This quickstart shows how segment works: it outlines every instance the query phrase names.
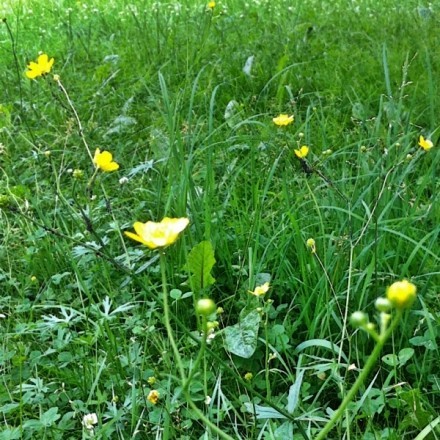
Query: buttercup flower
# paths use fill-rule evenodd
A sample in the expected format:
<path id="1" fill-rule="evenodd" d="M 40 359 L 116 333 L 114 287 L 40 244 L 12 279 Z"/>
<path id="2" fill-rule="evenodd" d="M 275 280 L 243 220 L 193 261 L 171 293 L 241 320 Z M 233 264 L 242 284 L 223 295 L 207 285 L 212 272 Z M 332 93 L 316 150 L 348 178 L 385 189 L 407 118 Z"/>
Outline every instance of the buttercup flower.
<path id="1" fill-rule="evenodd" d="M 100 169 L 105 172 L 109 172 L 114 171 L 119 169 L 119 164 L 113 161 L 113 156 L 110 152 L 106 151 L 101 152 L 99 148 L 97 148 L 94 155 L 93 162 L 98 169 Z"/>
<path id="2" fill-rule="evenodd" d="M 433 144 L 431 140 L 427 139 L 426 139 L 422 136 L 419 137 L 419 142 L 418 144 L 423 150 L 428 151 L 432 148 L 433 148 Z"/>
<path id="3" fill-rule="evenodd" d="M 147 398 L 147 399 L 151 404 L 156 405 L 158 402 L 160 395 L 160 393 L 156 390 L 151 390 L 148 395 Z"/>
<path id="4" fill-rule="evenodd" d="M 83 420 L 82 423 L 85 428 L 89 430 L 92 430 L 94 425 L 95 425 L 98 423 L 98 419 L 96 413 L 91 413 L 83 416 Z"/>
<path id="5" fill-rule="evenodd" d="M 303 146 L 299 149 L 295 149 L 294 152 L 297 157 L 301 159 L 303 159 L 307 156 L 309 151 L 309 147 L 305 146 Z"/>
<path id="6" fill-rule="evenodd" d="M 267 282 L 262 285 L 255 288 L 254 291 L 250 291 L 248 292 L 256 296 L 261 296 L 268 292 L 268 291 L 270 287 L 269 282 Z"/>
<path id="7" fill-rule="evenodd" d="M 386 293 L 387 298 L 391 304 L 393 306 L 398 309 L 402 309 L 411 307 L 416 297 L 416 291 L 417 289 L 415 285 L 404 279 L 404 280 L 396 282 L 389 286 Z"/>
<path id="8" fill-rule="evenodd" d="M 290 116 L 286 114 L 281 114 L 277 117 L 273 118 L 273 122 L 278 126 L 286 126 L 292 123 L 294 119 L 294 116 L 292 115 Z"/>
<path id="9" fill-rule="evenodd" d="M 49 59 L 48 55 L 43 53 L 44 54 L 39 55 L 36 62 L 31 61 L 27 66 L 28 70 L 25 75 L 30 79 L 34 79 L 50 72 L 51 69 L 54 62 L 54 58 Z"/>
<path id="10" fill-rule="evenodd" d="M 207 5 L 208 8 L 210 9 L 214 9 L 216 5 L 216 2 L 214 1 L 210 1 Z"/>
<path id="11" fill-rule="evenodd" d="M 132 239 L 141 243 L 152 249 L 160 248 L 168 246 L 174 243 L 177 239 L 180 233 L 186 228 L 189 223 L 189 218 L 171 218 L 165 217 L 160 223 L 149 221 L 145 223 L 137 222 L 134 223 L 134 228 L 136 233 L 126 231 L 125 235 Z"/>

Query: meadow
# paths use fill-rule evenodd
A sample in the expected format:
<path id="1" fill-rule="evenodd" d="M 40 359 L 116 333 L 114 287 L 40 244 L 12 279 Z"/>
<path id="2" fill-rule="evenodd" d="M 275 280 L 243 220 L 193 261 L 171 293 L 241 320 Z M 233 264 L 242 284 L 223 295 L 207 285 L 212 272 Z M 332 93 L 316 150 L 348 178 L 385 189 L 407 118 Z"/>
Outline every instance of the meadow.
<path id="1" fill-rule="evenodd" d="M 216 2 L 129 0 L 3 0 L 0 11 L 0 440 L 30 439 L 67 440 L 89 439 L 270 440 L 434 440 L 440 438 L 439 299 L 440 251 L 440 144 L 440 6 L 423 0 L 307 0 L 220 0 Z"/>

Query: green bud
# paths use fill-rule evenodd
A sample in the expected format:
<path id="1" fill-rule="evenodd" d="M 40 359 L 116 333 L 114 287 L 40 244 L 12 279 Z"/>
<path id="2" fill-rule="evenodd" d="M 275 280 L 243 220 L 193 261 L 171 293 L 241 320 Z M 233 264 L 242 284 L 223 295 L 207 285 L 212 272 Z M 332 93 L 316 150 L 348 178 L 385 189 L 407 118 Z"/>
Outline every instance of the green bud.
<path id="1" fill-rule="evenodd" d="M 364 312 L 358 311 L 352 314 L 350 318 L 350 323 L 355 327 L 364 327 L 368 322 L 368 317 Z"/>
<path id="2" fill-rule="evenodd" d="M 216 306 L 213 300 L 212 300 L 208 298 L 203 298 L 198 301 L 196 305 L 196 310 L 197 314 L 202 315 L 206 317 L 210 315 L 216 310 Z"/>
<path id="3" fill-rule="evenodd" d="M 388 312 L 391 308 L 392 306 L 390 302 L 387 298 L 381 297 L 379 297 L 375 302 L 375 308 L 380 312 Z"/>

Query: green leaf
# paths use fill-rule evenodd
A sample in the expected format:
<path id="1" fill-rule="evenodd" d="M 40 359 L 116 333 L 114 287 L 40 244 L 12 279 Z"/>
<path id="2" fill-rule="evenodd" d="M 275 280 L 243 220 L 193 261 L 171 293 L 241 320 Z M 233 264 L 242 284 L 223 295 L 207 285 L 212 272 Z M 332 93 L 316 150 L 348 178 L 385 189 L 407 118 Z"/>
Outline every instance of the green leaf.
<path id="1" fill-rule="evenodd" d="M 254 404 L 250 402 L 245 402 L 244 404 L 246 411 L 250 413 L 255 414 L 256 419 L 286 419 L 286 416 L 285 416 L 274 409 L 275 408 L 260 405 Z"/>
<path id="2" fill-rule="evenodd" d="M 298 403 L 300 390 L 302 383 L 305 370 L 300 370 L 297 375 L 296 379 L 294 383 L 290 388 L 289 391 L 287 407 L 287 411 L 291 414 L 292 414 L 297 406 Z"/>
<path id="3" fill-rule="evenodd" d="M 339 356 L 339 353 L 344 360 L 348 363 L 348 359 L 345 353 L 342 350 L 341 352 L 339 347 L 333 343 L 324 339 L 311 339 L 300 344 L 294 349 L 297 353 L 302 351 L 311 347 L 317 347 L 326 349 L 332 351 L 335 355 Z"/>
<path id="4" fill-rule="evenodd" d="M 414 354 L 414 349 L 410 348 L 405 348 L 401 350 L 400 351 L 398 357 L 400 366 L 402 366 L 406 364 L 408 360 L 410 360 Z"/>
<path id="5" fill-rule="evenodd" d="M 260 314 L 256 311 L 252 311 L 243 317 L 240 317 L 240 322 L 235 325 L 224 328 L 225 338 L 225 348 L 232 353 L 243 358 L 248 358 L 252 356 L 256 349 L 257 345 L 259 325 L 261 320 Z"/>
<path id="6" fill-rule="evenodd" d="M 0 435 L 0 440 L 17 440 L 22 438 L 22 433 L 20 432 L 20 428 L 16 427 L 12 428 L 8 428 L 4 429 L 4 427 Z"/>
<path id="7" fill-rule="evenodd" d="M 185 268 L 191 273 L 190 280 L 191 289 L 196 293 L 212 285 L 215 281 L 211 274 L 211 271 L 216 261 L 214 257 L 214 251 L 212 245 L 209 241 L 203 241 L 192 249 L 188 256 L 188 260 Z"/>
<path id="8" fill-rule="evenodd" d="M 398 365 L 398 359 L 397 355 L 393 354 L 387 354 L 382 357 L 382 361 L 386 364 L 392 367 L 394 367 Z"/>
<path id="9" fill-rule="evenodd" d="M 52 407 L 41 415 L 40 417 L 40 421 L 44 427 L 50 427 L 53 423 L 61 417 L 58 413 L 58 407 Z"/>
<path id="10" fill-rule="evenodd" d="M 178 289 L 172 289 L 169 293 L 170 297 L 173 299 L 177 300 L 181 299 L 182 295 L 182 291 Z"/>

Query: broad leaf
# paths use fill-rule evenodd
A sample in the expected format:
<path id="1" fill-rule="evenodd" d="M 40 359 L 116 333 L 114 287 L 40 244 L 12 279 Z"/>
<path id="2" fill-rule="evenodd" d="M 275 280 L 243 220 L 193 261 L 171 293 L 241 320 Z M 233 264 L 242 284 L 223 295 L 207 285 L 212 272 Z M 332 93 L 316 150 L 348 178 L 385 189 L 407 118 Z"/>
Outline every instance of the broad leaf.
<path id="1" fill-rule="evenodd" d="M 235 325 L 224 328 L 225 340 L 225 348 L 232 353 L 243 358 L 248 358 L 252 356 L 256 349 L 257 345 L 259 325 L 261 320 L 260 314 L 256 311 L 253 311 L 240 318 L 240 322 Z"/>
<path id="2" fill-rule="evenodd" d="M 287 407 L 287 411 L 291 414 L 292 414 L 297 406 L 298 403 L 300 390 L 302 383 L 305 370 L 300 370 L 297 374 L 297 376 L 294 384 L 290 387 L 289 391 Z"/>
<path id="3" fill-rule="evenodd" d="M 211 275 L 211 271 L 216 261 L 214 257 L 214 251 L 212 245 L 209 241 L 203 241 L 192 249 L 188 256 L 188 260 L 185 268 L 191 273 L 190 280 L 190 284 L 193 291 L 197 292 L 208 287 L 216 281 Z"/>

